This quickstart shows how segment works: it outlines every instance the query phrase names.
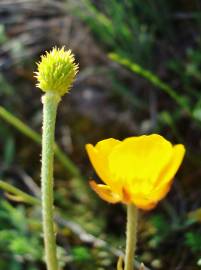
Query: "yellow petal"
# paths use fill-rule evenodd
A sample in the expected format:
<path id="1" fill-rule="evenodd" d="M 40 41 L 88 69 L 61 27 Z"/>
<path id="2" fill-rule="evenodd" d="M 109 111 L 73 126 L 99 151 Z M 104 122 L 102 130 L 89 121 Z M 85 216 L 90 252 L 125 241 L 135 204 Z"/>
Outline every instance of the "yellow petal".
<path id="1" fill-rule="evenodd" d="M 157 205 L 158 201 L 154 201 L 143 198 L 140 196 L 135 196 L 132 201 L 135 206 L 140 209 L 147 210 L 145 211 L 150 210 L 151 210 Z"/>
<path id="2" fill-rule="evenodd" d="M 116 203 L 121 201 L 121 199 L 118 194 L 113 193 L 113 192 L 110 187 L 106 185 L 96 184 L 96 182 L 95 181 L 91 181 L 90 184 L 91 188 L 100 196 L 100 198 L 110 203 Z"/>
<path id="3" fill-rule="evenodd" d="M 168 182 L 160 189 L 153 191 L 149 194 L 143 194 L 143 192 L 134 194 L 132 194 L 131 201 L 139 208 L 145 210 L 152 210 L 165 195 L 169 192 L 172 182 Z"/>
<path id="4" fill-rule="evenodd" d="M 179 145 L 175 145 L 173 148 L 172 156 L 169 162 L 166 166 L 162 171 L 159 176 L 158 181 L 157 179 L 157 184 L 164 183 L 165 183 L 171 180 L 175 175 L 183 160 L 185 152 L 185 148 L 184 147 L 182 144 L 177 144 Z"/>
<path id="5" fill-rule="evenodd" d="M 185 153 L 185 149 L 183 145 L 182 144 L 178 144 L 173 147 L 173 152 L 172 157 L 170 161 L 166 166 L 161 172 L 157 180 L 156 180 L 154 188 L 150 196 L 151 196 L 153 200 L 160 200 L 165 197 L 168 192 L 170 188 L 174 177 L 183 160 L 183 158 Z"/>
<path id="6" fill-rule="evenodd" d="M 112 177 L 122 182 L 122 186 L 126 186 L 127 190 L 133 190 L 133 192 L 137 193 L 141 191 L 145 193 L 149 193 L 153 182 L 161 171 L 166 165 L 169 161 L 172 155 L 172 147 L 171 143 L 165 140 L 162 136 L 155 134 L 147 136 L 132 137 L 125 140 L 120 144 L 115 147 L 109 157 L 109 170 L 111 171 Z"/>
<path id="7" fill-rule="evenodd" d="M 98 143 L 95 147 L 93 145 L 89 144 L 86 145 L 86 149 L 89 156 L 91 162 L 96 172 L 101 179 L 101 180 L 107 184 L 109 184 L 111 180 L 111 179 L 108 167 L 108 157 L 111 151 L 116 145 L 120 143 L 121 142 L 112 138 L 111 138 L 109 139 L 103 140 Z"/>
<path id="8" fill-rule="evenodd" d="M 154 201 L 159 201 L 163 199 L 167 194 L 169 192 L 172 185 L 173 179 L 171 179 L 171 180 L 165 183 L 154 189 L 153 190 L 150 194 L 151 199 Z"/>
<path id="9" fill-rule="evenodd" d="M 146 198 L 147 199 L 144 198 L 145 194 L 144 195 L 142 191 L 141 194 L 133 194 L 133 203 L 134 203 L 140 208 L 146 210 L 150 210 L 156 206 L 156 204 L 166 196 L 170 189 L 173 181 L 173 177 L 174 177 L 183 159 L 185 153 L 185 149 L 183 145 L 179 144 L 180 145 L 175 145 L 173 148 L 172 157 L 170 161 L 162 171 L 153 188 L 150 192 L 150 194 L 146 194 Z"/>

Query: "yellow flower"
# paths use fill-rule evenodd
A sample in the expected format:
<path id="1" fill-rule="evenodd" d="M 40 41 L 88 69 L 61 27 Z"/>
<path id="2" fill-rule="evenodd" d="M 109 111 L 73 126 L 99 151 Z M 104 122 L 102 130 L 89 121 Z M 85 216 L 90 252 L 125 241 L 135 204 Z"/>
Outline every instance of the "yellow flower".
<path id="1" fill-rule="evenodd" d="M 104 200 L 111 203 L 123 202 L 127 204 L 132 203 L 136 205 L 137 207 L 145 210 L 149 210 L 156 206 L 159 201 L 164 198 L 170 189 L 174 177 L 183 159 L 185 152 L 183 144 L 173 145 L 161 136 L 156 134 L 151 135 L 145 135 L 137 137 L 131 137 L 122 141 L 116 140 L 112 138 L 100 141 L 94 146 L 88 143 L 86 147 L 90 160 L 98 175 L 106 185 L 97 184 L 93 181 L 90 182 L 92 189 Z"/>

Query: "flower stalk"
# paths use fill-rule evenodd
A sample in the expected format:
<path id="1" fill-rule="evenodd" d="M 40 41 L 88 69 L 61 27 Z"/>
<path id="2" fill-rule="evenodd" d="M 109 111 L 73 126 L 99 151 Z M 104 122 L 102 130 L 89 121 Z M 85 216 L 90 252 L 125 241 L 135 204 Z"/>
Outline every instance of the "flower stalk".
<path id="1" fill-rule="evenodd" d="M 42 206 L 43 226 L 45 249 L 45 254 L 47 266 L 47 270 L 58 270 L 58 265 L 56 251 L 56 245 L 54 228 L 53 217 L 53 171 L 54 149 L 54 137 L 55 129 L 56 115 L 58 104 L 61 98 L 55 93 L 51 92 L 47 92 L 42 98 L 43 106 L 43 123 L 42 146 L 42 162 L 41 175 L 42 191 Z"/>
<path id="2" fill-rule="evenodd" d="M 43 109 L 43 123 L 42 146 L 42 157 L 41 180 L 42 206 L 43 231 L 44 235 L 45 251 L 45 255 L 47 270 L 58 270 L 58 264 L 56 250 L 56 239 L 54 230 L 53 213 L 54 194 L 53 191 L 54 184 L 53 175 L 54 149 L 59 155 L 59 148 L 55 148 L 55 144 L 54 140 L 55 134 L 55 127 L 57 108 L 62 96 L 69 92 L 78 70 L 78 66 L 75 62 L 74 56 L 69 49 L 67 52 L 63 46 L 60 50 L 56 47 L 41 57 L 41 61 L 37 65 L 39 70 L 34 74 L 38 81 L 37 86 L 46 94 L 42 97 Z"/>
<path id="3" fill-rule="evenodd" d="M 128 204 L 127 207 L 127 219 L 126 238 L 126 246 L 125 259 L 124 263 L 125 265 L 124 270 L 134 270 L 134 260 L 136 247 L 137 239 L 137 227 L 138 211 L 135 205 L 133 204 Z"/>

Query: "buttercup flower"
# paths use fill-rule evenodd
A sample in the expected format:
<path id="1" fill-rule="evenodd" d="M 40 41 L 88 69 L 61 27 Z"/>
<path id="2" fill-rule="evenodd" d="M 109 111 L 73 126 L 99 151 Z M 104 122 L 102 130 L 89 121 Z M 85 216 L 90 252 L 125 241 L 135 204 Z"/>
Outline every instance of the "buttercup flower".
<path id="1" fill-rule="evenodd" d="M 92 189 L 104 200 L 111 203 L 116 203 L 121 202 L 127 204 L 133 203 L 137 207 L 145 210 L 149 210 L 155 207 L 158 202 L 163 199 L 170 189 L 174 177 L 183 159 L 186 150 L 182 144 L 173 145 L 161 136 L 156 134 L 151 135 L 145 135 L 137 137 L 131 137 L 121 141 L 112 138 L 100 141 L 94 146 L 90 144 L 85 145 L 91 162 L 98 175 L 105 184 L 98 184 L 92 180 L 90 183 Z"/>

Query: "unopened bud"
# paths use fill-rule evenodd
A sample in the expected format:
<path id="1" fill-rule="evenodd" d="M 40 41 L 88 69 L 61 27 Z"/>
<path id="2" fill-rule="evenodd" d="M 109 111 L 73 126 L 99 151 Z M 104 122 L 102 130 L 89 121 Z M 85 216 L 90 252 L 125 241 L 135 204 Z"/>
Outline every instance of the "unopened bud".
<path id="1" fill-rule="evenodd" d="M 41 60 L 38 64 L 37 62 L 38 70 L 35 74 L 36 79 L 37 78 L 38 82 L 36 86 L 45 92 L 51 92 L 56 93 L 60 96 L 62 96 L 69 91 L 71 87 L 76 75 L 78 71 L 78 66 L 75 62 L 74 56 L 71 52 L 71 50 L 66 51 L 64 47 L 60 49 L 54 47 L 50 52 L 46 52 L 46 54 L 41 56 Z"/>

